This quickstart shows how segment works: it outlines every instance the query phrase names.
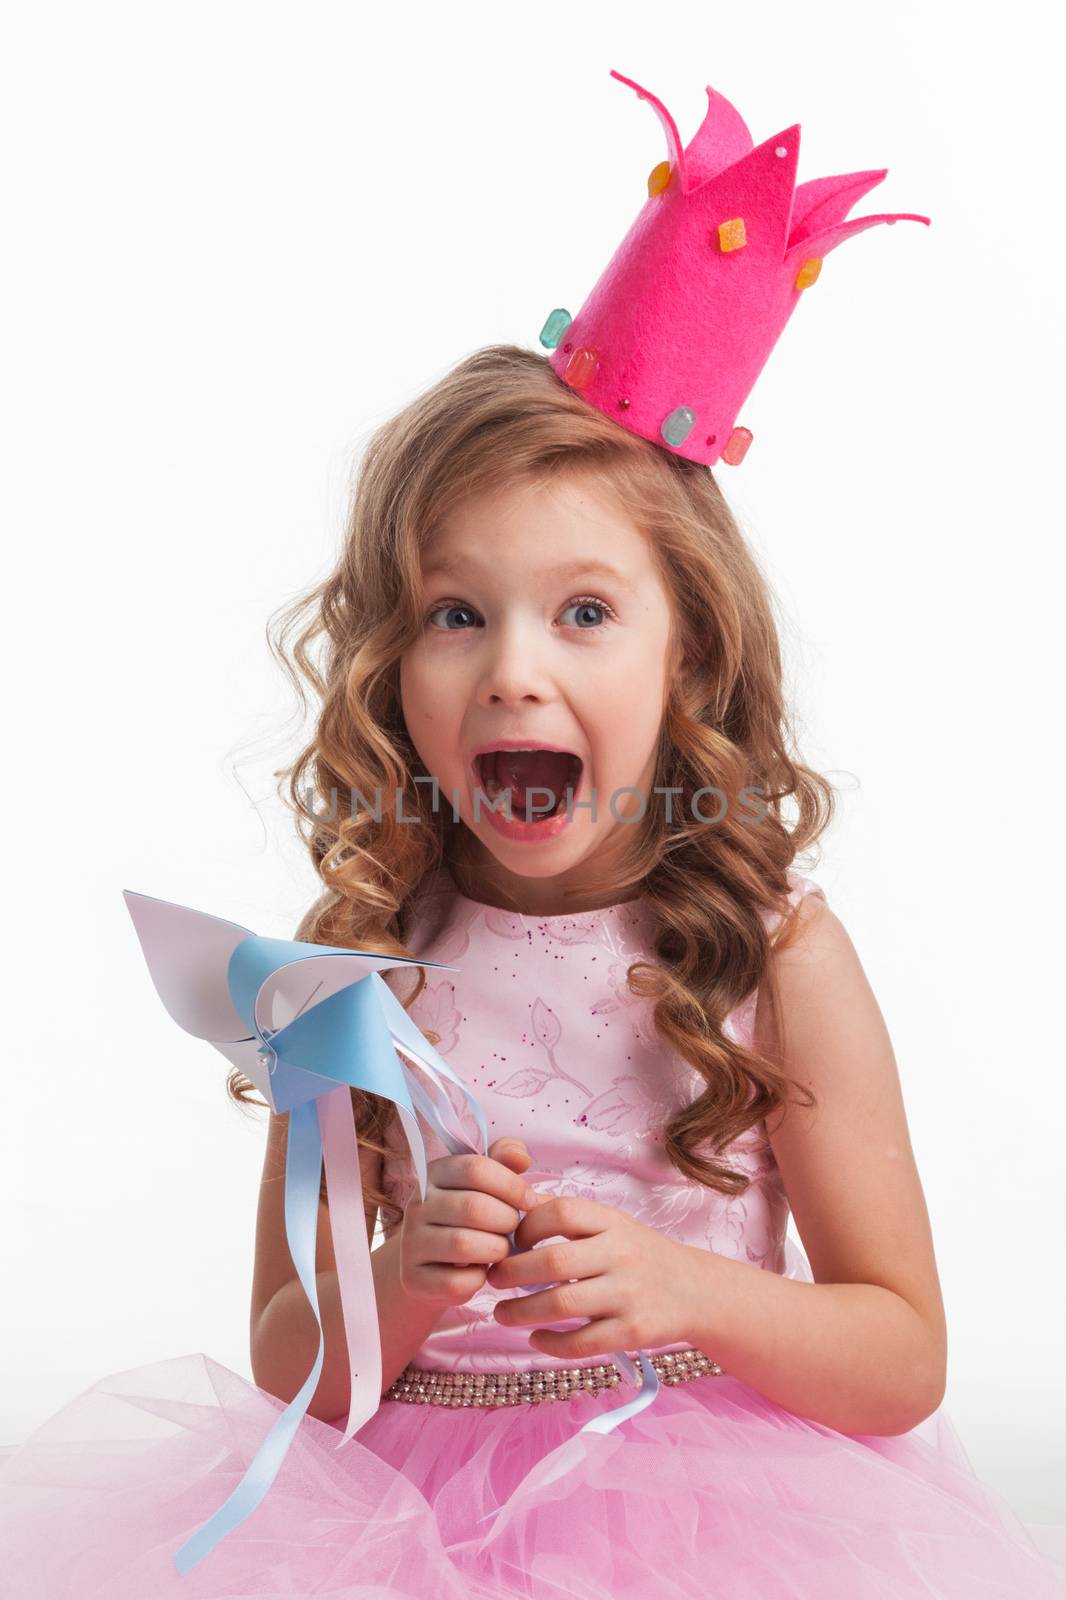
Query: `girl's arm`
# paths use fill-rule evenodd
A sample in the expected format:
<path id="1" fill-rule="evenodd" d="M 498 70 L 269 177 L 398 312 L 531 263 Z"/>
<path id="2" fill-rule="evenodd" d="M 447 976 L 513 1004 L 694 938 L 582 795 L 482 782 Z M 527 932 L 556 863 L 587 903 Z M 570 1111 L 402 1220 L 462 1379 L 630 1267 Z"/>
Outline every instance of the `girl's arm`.
<path id="1" fill-rule="evenodd" d="M 318 1326 L 289 1252 L 284 1223 L 284 1177 L 288 1114 L 271 1114 L 260 1187 L 251 1309 L 251 1363 L 255 1384 L 287 1402 L 300 1390 L 312 1366 L 318 1347 Z M 350 1371 L 328 1206 L 320 1202 L 316 1246 L 316 1279 L 324 1339 L 323 1368 L 308 1410 L 316 1418 L 329 1422 L 347 1414 L 350 1402 Z M 440 1320 L 441 1309 L 428 1310 L 423 1302 L 413 1303 L 400 1285 L 398 1267 L 399 1229 L 371 1254 L 382 1349 L 382 1394 L 392 1383 Z M 360 1147 L 359 1156 L 362 1181 L 380 1189 L 383 1158 Z M 376 1207 L 365 1207 L 368 1243 L 372 1246 L 376 1222 Z"/>
<path id="2" fill-rule="evenodd" d="M 912 1151 L 894 1055 L 886 1025 L 851 940 L 841 922 L 822 900 L 810 895 L 799 906 L 800 928 L 794 943 L 773 956 L 781 1009 L 776 1027 L 764 984 L 756 1017 L 756 1048 L 813 1091 L 818 1103 L 812 1111 L 790 1104 L 767 1118 L 767 1131 L 815 1281 L 812 1285 L 726 1257 L 695 1251 L 692 1343 L 712 1355 L 726 1370 L 792 1412 L 846 1433 L 899 1434 L 918 1424 L 942 1402 L 946 1379 L 946 1326 L 929 1219 Z"/>

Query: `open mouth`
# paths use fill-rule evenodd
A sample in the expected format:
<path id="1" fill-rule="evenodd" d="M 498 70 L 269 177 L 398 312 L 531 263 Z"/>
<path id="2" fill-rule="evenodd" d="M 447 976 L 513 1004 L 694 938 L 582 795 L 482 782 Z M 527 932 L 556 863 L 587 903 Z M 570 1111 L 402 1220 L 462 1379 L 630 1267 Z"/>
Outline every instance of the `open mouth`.
<path id="1" fill-rule="evenodd" d="M 577 790 L 583 766 L 581 759 L 571 752 L 531 748 L 520 750 L 497 750 L 484 753 L 474 758 L 473 767 L 481 787 L 494 809 L 519 821 L 542 821 L 560 814 L 566 807 L 568 794 L 572 799 Z"/>

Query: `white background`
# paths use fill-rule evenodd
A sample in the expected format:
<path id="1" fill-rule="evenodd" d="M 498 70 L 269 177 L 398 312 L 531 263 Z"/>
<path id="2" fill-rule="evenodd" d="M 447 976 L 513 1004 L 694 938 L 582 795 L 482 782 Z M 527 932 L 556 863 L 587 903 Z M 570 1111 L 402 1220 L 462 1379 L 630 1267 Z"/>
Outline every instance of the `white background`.
<path id="1" fill-rule="evenodd" d="M 340 536 L 352 472 L 369 432 L 476 346 L 503 340 L 533 347 L 549 309 L 578 309 L 644 199 L 646 174 L 666 153 L 653 110 L 608 75 L 613 67 L 663 97 L 687 142 L 703 117 L 707 82 L 736 103 L 758 142 L 801 120 L 800 179 L 887 165 L 890 175 L 855 211 L 922 211 L 934 222 L 873 229 L 832 252 L 741 413 L 756 439 L 743 466 L 715 471 L 777 590 L 804 757 L 843 786 L 840 814 L 814 871 L 857 946 L 894 1038 L 950 1319 L 949 1411 L 981 1472 L 1033 1523 L 1066 1520 L 1062 1288 L 1062 903 L 1061 447 L 1062 157 L 1057 56 L 1039 30 L 1037 6 L 796 4 L 583 4 L 36 5 L 9 16 L 0 85 L 3 186 L 3 419 L 5 821 L 3 1373 L 0 1440 L 15 1441 L 103 1374 L 201 1349 L 247 1375 L 253 1228 L 265 1124 L 230 1107 L 222 1057 L 177 1030 L 155 995 L 120 892 L 130 887 L 288 938 L 316 885 L 270 775 L 297 749 L 299 718 L 263 634 L 269 613 L 329 570 Z"/>

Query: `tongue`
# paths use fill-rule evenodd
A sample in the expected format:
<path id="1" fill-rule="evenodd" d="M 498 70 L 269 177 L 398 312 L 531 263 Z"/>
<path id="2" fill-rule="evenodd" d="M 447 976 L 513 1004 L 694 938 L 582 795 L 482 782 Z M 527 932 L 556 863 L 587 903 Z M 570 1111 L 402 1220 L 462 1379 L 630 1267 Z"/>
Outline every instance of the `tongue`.
<path id="1" fill-rule="evenodd" d="M 567 753 L 543 750 L 524 752 L 496 752 L 492 759 L 492 773 L 499 785 L 512 789 L 512 805 L 524 808 L 527 802 L 527 790 L 532 789 L 549 789 L 557 799 L 564 796 L 566 782 L 570 776 L 574 758 Z M 541 792 L 530 797 L 529 803 L 542 814 L 548 798 Z"/>

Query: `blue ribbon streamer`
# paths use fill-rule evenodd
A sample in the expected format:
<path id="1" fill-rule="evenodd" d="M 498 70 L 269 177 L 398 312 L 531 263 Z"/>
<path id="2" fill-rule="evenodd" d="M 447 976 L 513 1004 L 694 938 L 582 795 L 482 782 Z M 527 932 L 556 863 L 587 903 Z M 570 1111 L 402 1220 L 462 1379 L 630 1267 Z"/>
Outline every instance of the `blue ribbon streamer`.
<path id="1" fill-rule="evenodd" d="M 321 1135 L 316 1103 L 312 1100 L 294 1107 L 289 1120 L 286 1160 L 285 1209 L 286 1232 L 299 1280 L 313 1309 L 319 1330 L 319 1343 L 313 1366 L 300 1390 L 272 1426 L 234 1492 L 177 1551 L 174 1560 L 180 1575 L 190 1571 L 259 1505 L 271 1487 L 316 1390 L 324 1361 L 324 1332 L 321 1320 L 315 1269 L 318 1212 L 322 1159 Z"/>
<path id="2" fill-rule="evenodd" d="M 393 1035 L 418 1059 L 459 1087 L 478 1123 L 484 1151 L 489 1147 L 487 1123 L 475 1096 L 432 1047 L 376 971 L 337 990 L 279 1030 L 260 1029 L 255 1006 L 263 984 L 283 967 L 325 955 L 352 956 L 351 950 L 250 935 L 233 948 L 226 976 L 234 1007 L 269 1062 L 275 1111 L 290 1113 L 285 1172 L 285 1228 L 292 1260 L 318 1324 L 319 1342 L 312 1368 L 300 1389 L 273 1424 L 235 1490 L 174 1554 L 177 1570 L 184 1576 L 257 1508 L 271 1487 L 317 1388 L 324 1360 L 324 1338 L 315 1271 L 319 1196 L 323 1161 L 322 1133 L 316 1102 L 323 1084 L 356 1086 L 407 1108 L 420 1138 L 415 1107 L 451 1154 L 471 1149 L 469 1143 L 452 1133 L 445 1119 L 451 1114 L 442 1091 L 432 1097 L 400 1063 Z M 540 1460 L 507 1502 L 478 1520 L 483 1523 L 505 1511 L 511 1515 L 527 1490 L 557 1480 L 584 1455 L 585 1435 L 607 1433 L 651 1403 L 660 1388 L 658 1376 L 644 1352 L 638 1352 L 643 1381 L 636 1397 L 589 1420 L 575 1435 Z M 636 1369 L 626 1353 L 617 1353 L 614 1362 L 635 1383 Z M 527 1294 L 549 1286 L 537 1283 L 521 1290 Z M 510 1516 L 500 1519 L 492 1538 Z"/>

